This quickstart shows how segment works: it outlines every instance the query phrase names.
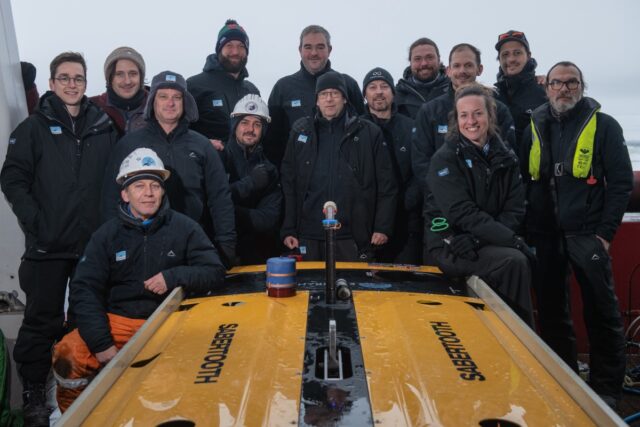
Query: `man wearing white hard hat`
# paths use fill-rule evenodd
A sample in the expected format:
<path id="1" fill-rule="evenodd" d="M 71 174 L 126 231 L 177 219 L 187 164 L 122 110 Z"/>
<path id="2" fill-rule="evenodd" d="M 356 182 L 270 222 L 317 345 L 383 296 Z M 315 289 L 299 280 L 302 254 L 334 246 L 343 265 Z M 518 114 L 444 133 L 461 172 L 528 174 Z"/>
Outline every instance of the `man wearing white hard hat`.
<path id="1" fill-rule="evenodd" d="M 64 412 L 103 366 L 108 363 L 135 333 L 173 289 L 181 285 L 189 295 L 207 294 L 223 283 L 225 270 L 213 245 L 199 225 L 188 217 L 169 208 L 163 185 L 171 174 L 154 151 L 147 148 L 137 148 L 122 161 L 116 181 L 121 188 L 118 215 L 104 224 L 93 234 L 79 263 L 70 286 L 70 298 L 77 322 L 77 328 L 65 336 L 54 348 L 53 367 L 58 386 L 57 397 L 60 409 Z"/>
<path id="2" fill-rule="evenodd" d="M 232 132 L 224 150 L 220 152 L 229 178 L 229 184 L 235 209 L 235 217 L 237 236 L 237 255 L 241 264 L 264 264 L 267 258 L 277 255 L 279 251 L 279 243 L 278 234 L 281 216 L 282 196 L 277 169 L 264 155 L 262 142 L 268 125 L 271 121 L 267 105 L 258 95 L 248 94 L 237 102 L 231 115 L 231 126 Z"/>

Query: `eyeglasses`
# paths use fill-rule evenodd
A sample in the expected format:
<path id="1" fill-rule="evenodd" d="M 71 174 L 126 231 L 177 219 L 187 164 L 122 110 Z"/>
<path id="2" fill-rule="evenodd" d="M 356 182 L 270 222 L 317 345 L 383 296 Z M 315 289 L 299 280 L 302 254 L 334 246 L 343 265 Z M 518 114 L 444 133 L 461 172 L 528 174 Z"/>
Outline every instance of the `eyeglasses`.
<path id="1" fill-rule="evenodd" d="M 65 75 L 60 76 L 53 79 L 59 82 L 64 86 L 68 86 L 72 80 L 77 86 L 83 86 L 87 83 L 85 77 L 79 76 L 74 77 L 70 77 L 66 75 Z"/>
<path id="2" fill-rule="evenodd" d="M 161 101 L 168 101 L 170 100 L 174 102 L 181 102 L 183 99 L 183 95 L 180 94 L 176 95 L 170 95 L 162 93 L 163 94 L 157 94 L 155 99 L 159 99 Z"/>
<path id="3" fill-rule="evenodd" d="M 525 38 L 525 34 L 523 32 L 517 31 L 509 31 L 498 36 L 499 41 L 501 41 L 507 38 L 514 38 L 523 39 Z"/>
<path id="4" fill-rule="evenodd" d="M 335 98 L 341 95 L 342 95 L 340 91 L 336 90 L 326 90 L 318 93 L 318 97 L 321 98 L 325 99 L 330 98 Z"/>
<path id="5" fill-rule="evenodd" d="M 576 79 L 572 79 L 565 81 L 558 80 L 554 79 L 549 82 L 548 85 L 551 89 L 556 91 L 560 90 L 563 86 L 566 86 L 568 90 L 573 90 L 577 89 L 580 85 L 581 83 L 580 81 Z"/>

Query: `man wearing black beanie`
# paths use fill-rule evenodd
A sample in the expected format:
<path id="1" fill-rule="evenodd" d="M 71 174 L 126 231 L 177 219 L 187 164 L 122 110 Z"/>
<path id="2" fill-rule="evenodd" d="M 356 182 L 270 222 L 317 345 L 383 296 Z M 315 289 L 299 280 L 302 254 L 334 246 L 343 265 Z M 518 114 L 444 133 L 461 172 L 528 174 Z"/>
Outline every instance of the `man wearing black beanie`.
<path id="1" fill-rule="evenodd" d="M 373 123 L 353 116 L 347 107 L 347 87 L 341 73 L 330 71 L 318 78 L 316 86 L 317 115 L 304 117 L 295 122 L 291 131 L 281 168 L 281 177 L 285 203 L 285 216 L 280 235 L 288 249 L 299 250 L 305 260 L 324 260 L 323 204 L 327 201 L 334 201 L 338 207 L 337 219 L 342 224 L 336 235 L 336 259 L 342 261 L 371 261 L 374 249 L 386 243 L 393 230 L 397 189 L 388 152 L 384 145 L 382 133 Z"/>

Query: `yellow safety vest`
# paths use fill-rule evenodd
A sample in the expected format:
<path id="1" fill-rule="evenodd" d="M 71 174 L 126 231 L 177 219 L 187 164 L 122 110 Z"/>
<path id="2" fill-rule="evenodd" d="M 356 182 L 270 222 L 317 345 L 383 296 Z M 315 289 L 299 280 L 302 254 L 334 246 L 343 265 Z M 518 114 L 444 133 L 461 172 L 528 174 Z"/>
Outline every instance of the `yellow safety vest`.
<path id="1" fill-rule="evenodd" d="M 576 178 L 587 178 L 592 164 L 597 120 L 596 113 L 600 110 L 597 109 L 592 112 L 590 117 L 581 130 L 577 139 L 577 143 L 572 147 L 573 151 L 573 160 L 570 174 Z M 531 120 L 532 144 L 529 155 L 529 172 L 533 180 L 540 180 L 541 145 L 539 133 L 532 117 Z"/>

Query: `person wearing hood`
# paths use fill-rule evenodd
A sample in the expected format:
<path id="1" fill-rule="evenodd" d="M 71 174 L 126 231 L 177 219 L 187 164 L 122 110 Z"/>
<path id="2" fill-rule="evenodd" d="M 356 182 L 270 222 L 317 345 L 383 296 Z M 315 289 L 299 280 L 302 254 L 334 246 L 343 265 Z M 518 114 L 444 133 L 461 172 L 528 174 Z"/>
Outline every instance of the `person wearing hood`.
<path id="1" fill-rule="evenodd" d="M 281 234 L 285 247 L 299 251 L 304 260 L 324 260 L 325 233 L 322 224 L 324 203 L 332 200 L 337 206 L 336 218 L 342 226 L 336 232 L 336 261 L 369 261 L 373 259 L 376 248 L 386 243 L 393 231 L 397 192 L 397 188 L 388 149 L 384 146 L 382 133 L 376 125 L 351 114 L 346 107 L 348 95 L 344 78 L 340 73 L 330 71 L 318 78 L 316 88 L 316 104 L 318 108 L 316 115 L 302 118 L 294 123 L 288 142 L 281 168 L 281 180 L 285 204 L 285 211 Z"/>
<path id="2" fill-rule="evenodd" d="M 133 48 L 123 46 L 115 49 L 107 57 L 104 64 L 104 72 L 106 83 L 106 92 L 88 99 L 105 111 L 113 121 L 120 137 L 129 132 L 144 127 L 144 110 L 149 91 L 144 85 L 146 67 L 142 55 Z"/>
<path id="3" fill-rule="evenodd" d="M 165 194 L 165 182 L 171 175 L 155 152 L 147 148 L 136 148 L 122 161 L 116 181 L 120 189 L 121 200 L 117 217 L 102 225 L 92 236 L 70 284 L 70 298 L 76 317 L 77 327 L 56 344 L 53 357 L 53 367 L 57 384 L 56 396 L 61 412 L 65 411 L 98 373 L 131 338 L 171 292 L 175 288 L 182 287 L 187 296 L 207 295 L 223 283 L 225 270 L 214 247 L 200 226 L 190 218 L 170 209 Z"/>
<path id="4" fill-rule="evenodd" d="M 549 101 L 534 110 L 524 135 L 521 157 L 521 171 L 527 190 L 527 217 L 526 226 L 529 243 L 535 248 L 538 262 L 534 278 L 541 338 L 572 368 L 578 372 L 576 339 L 571 314 L 568 279 L 570 271 L 574 273 L 581 291 L 584 319 L 589 341 L 590 363 L 590 386 L 608 404 L 614 408 L 622 395 L 622 386 L 625 374 L 625 341 L 623 325 L 613 279 L 609 248 L 625 212 L 633 186 L 632 167 L 621 127 L 615 119 L 600 111 L 601 107 L 597 101 L 583 95 L 586 86 L 582 71 L 574 63 L 563 61 L 552 66 L 546 76 L 546 91 Z"/>
<path id="5" fill-rule="evenodd" d="M 108 168 L 104 178 L 103 219 L 107 220 L 117 216 L 120 193 L 115 181 L 121 162 L 134 149 L 143 147 L 150 148 L 156 152 L 172 175 L 165 183 L 166 191 L 171 207 L 200 223 L 221 254 L 226 266 L 234 264 L 236 237 L 233 204 L 225 171 L 219 156 L 207 138 L 195 131 L 189 129 L 189 124 L 197 120 L 198 114 L 195 100 L 187 90 L 187 86 L 183 75 L 170 71 L 164 71 L 153 77 L 145 112 L 146 126 L 140 129 L 129 133 L 119 141 L 112 154 Z"/>
<path id="6" fill-rule="evenodd" d="M 249 51 L 249 38 L 245 30 L 235 20 L 229 19 L 219 31 L 214 53 L 208 56 L 202 72 L 187 79 L 188 90 L 195 99 L 199 115 L 198 120 L 191 125 L 192 129 L 206 136 L 217 150 L 223 150 L 224 142 L 228 141 L 230 130 L 230 114 L 232 109 L 241 98 L 248 94 L 261 94 L 256 86 L 246 79 L 249 75 L 246 67 Z"/>
<path id="7" fill-rule="evenodd" d="M 20 61 L 22 80 L 24 88 L 28 114 L 31 115 L 37 107 L 40 96 L 35 82 L 37 70 L 31 62 Z"/>
<path id="8" fill-rule="evenodd" d="M 234 205 L 238 241 L 237 248 L 238 260 L 241 265 L 266 264 L 266 259 L 278 255 L 278 229 L 281 219 L 282 195 L 277 168 L 264 156 L 262 144 L 263 137 L 271 120 L 266 103 L 257 95 L 249 94 L 242 98 L 235 106 L 231 114 L 232 132 L 224 150 L 220 152 L 229 180 L 229 184 Z"/>
<path id="9" fill-rule="evenodd" d="M 399 113 L 394 102 L 395 90 L 393 78 L 389 72 L 382 68 L 376 67 L 366 74 L 363 81 L 363 94 L 365 98 L 367 112 L 361 117 L 377 124 L 383 133 L 384 143 L 388 150 L 392 162 L 395 179 L 398 185 L 398 195 L 394 231 L 393 235 L 385 245 L 381 247 L 376 256 L 377 261 L 419 265 L 422 258 L 422 220 L 421 215 L 422 195 L 419 189 L 418 181 L 412 171 L 411 161 L 412 157 L 411 144 L 411 138 L 414 131 L 414 125 L 411 119 Z"/>
<path id="10" fill-rule="evenodd" d="M 399 112 L 415 120 L 417 113 L 422 104 L 443 94 L 450 82 L 446 75 L 444 66 L 441 62 L 439 50 L 435 42 L 426 37 L 419 39 L 412 43 L 409 49 L 409 58 L 410 64 L 404 71 L 403 76 L 396 85 L 396 102 Z"/>
<path id="11" fill-rule="evenodd" d="M 293 124 L 297 120 L 306 116 L 311 116 L 315 113 L 316 99 L 315 91 L 317 79 L 328 71 L 332 71 L 332 65 L 329 58 L 332 51 L 331 37 L 329 32 L 323 27 L 318 25 L 309 25 L 302 30 L 299 43 L 300 69 L 293 74 L 283 77 L 277 81 L 273 88 L 268 101 L 269 109 L 272 119 L 264 145 L 267 157 L 279 167 L 286 147 L 286 142 Z M 346 84 L 349 105 L 357 115 L 363 114 L 365 110 L 363 98 L 357 83 L 352 77 L 346 74 L 342 74 Z"/>
<path id="12" fill-rule="evenodd" d="M 86 65 L 81 53 L 65 52 L 55 57 L 50 65 L 49 91 L 40 98 L 38 109 L 17 127 L 10 136 L 6 158 L 0 174 L 0 185 L 25 235 L 25 250 L 18 272 L 19 285 L 26 295 L 26 308 L 13 353 L 23 385 L 24 416 L 27 425 L 49 425 L 50 408 L 46 406 L 45 385 L 51 366 L 51 346 L 63 335 L 65 318 L 64 311 L 66 286 L 91 235 L 99 226 L 100 189 L 109 156 L 116 143 L 117 134 L 107 114 L 86 99 Z"/>
<path id="13" fill-rule="evenodd" d="M 529 122 L 532 111 L 547 101 L 544 88 L 538 81 L 535 73 L 537 65 L 536 59 L 532 58 L 528 40 L 523 32 L 511 30 L 498 36 L 498 41 L 495 46 L 498 53 L 498 59 L 500 67 L 495 85 L 497 93 L 497 99 L 508 106 L 515 125 L 515 143 L 514 150 L 520 156 L 520 149 L 523 133 Z"/>

